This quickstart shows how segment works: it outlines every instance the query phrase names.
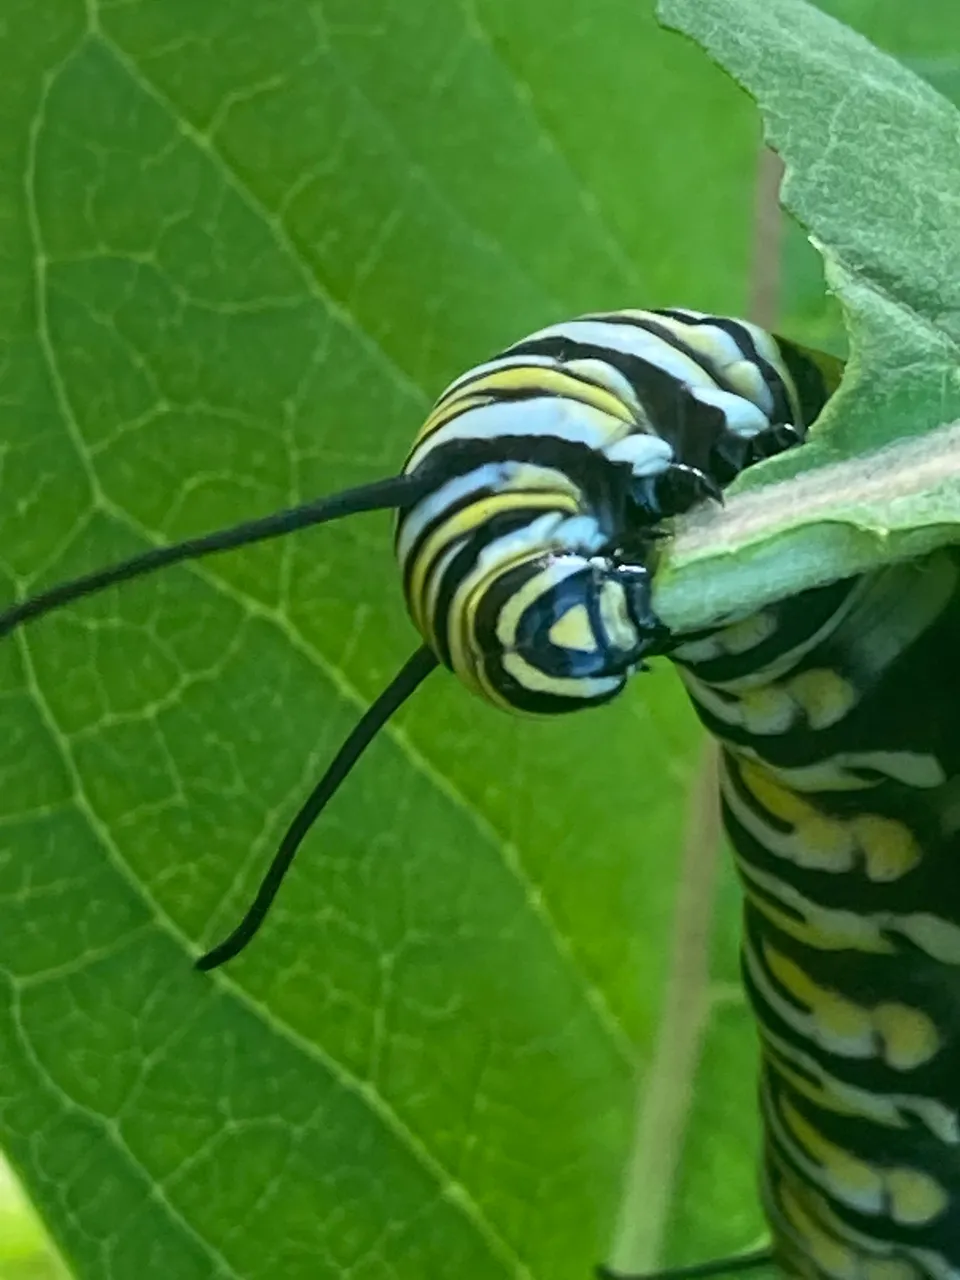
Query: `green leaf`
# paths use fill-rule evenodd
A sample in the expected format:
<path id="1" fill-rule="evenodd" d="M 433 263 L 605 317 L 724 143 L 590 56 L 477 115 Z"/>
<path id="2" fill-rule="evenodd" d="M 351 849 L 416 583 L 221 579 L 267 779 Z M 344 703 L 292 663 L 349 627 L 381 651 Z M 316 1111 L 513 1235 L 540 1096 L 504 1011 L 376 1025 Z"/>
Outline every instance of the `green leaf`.
<path id="1" fill-rule="evenodd" d="M 747 1016 L 733 996 L 735 888 L 710 841 L 683 842 L 703 815 L 686 801 L 699 734 L 668 671 L 642 681 L 616 707 L 563 724 L 512 722 L 437 674 L 369 754 L 307 843 L 262 936 L 234 966 L 207 978 L 190 961 L 234 925 L 288 820 L 344 735 L 411 649 L 384 518 L 373 516 L 130 586 L 30 627 L 0 648 L 0 1136 L 74 1274 L 91 1280 L 502 1277 L 583 1280 L 603 1256 L 637 1243 L 637 1262 L 741 1247 L 760 1229 L 749 1157 L 726 1175 L 721 1199 L 703 1190 L 724 1148 L 712 1095 L 720 1079 L 742 1126 L 755 1123 L 743 1042 L 723 1053 L 725 1018 Z M 756 129 L 746 99 L 632 0 L 479 3 L 136 0 L 104 4 L 8 0 L 3 16 L 0 309 L 0 570 L 7 599 L 138 549 L 391 472 L 443 381 L 535 325 L 588 307 L 682 301 L 738 313 L 745 305 Z M 669 1112 L 668 1151 L 631 1164 L 637 1072 L 639 1135 Z M 706 1096 L 694 1081 L 704 1043 L 712 1050 Z"/>
<path id="2" fill-rule="evenodd" d="M 847 377 L 807 446 L 743 477 L 743 497 L 732 499 L 725 517 L 697 514 L 677 537 L 660 574 L 657 607 L 666 621 L 677 628 L 702 626 L 731 608 L 750 608 L 814 585 L 868 569 L 887 559 L 921 553 L 955 537 L 960 511 L 960 435 L 948 428 L 960 415 L 957 344 L 960 339 L 960 249 L 955 232 L 960 173 L 953 161 L 960 118 L 952 105 L 903 66 L 803 0 L 660 0 L 662 20 L 692 35 L 758 100 L 768 141 L 785 160 L 784 202 L 810 233 L 824 257 L 827 281 L 844 307 L 853 351 Z M 807 483 L 780 489 L 778 484 L 799 474 Z M 866 466 L 858 459 L 876 451 Z"/>

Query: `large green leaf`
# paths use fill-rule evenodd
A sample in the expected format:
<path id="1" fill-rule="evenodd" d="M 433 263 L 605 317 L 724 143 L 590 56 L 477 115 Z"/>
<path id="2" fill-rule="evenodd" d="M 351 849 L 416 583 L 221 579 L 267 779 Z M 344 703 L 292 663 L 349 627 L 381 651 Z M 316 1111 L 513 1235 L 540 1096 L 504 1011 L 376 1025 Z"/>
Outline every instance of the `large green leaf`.
<path id="1" fill-rule="evenodd" d="M 760 1227 L 747 1157 L 716 1196 L 701 1193 L 720 1157 L 720 1118 L 693 1081 L 704 1039 L 738 1124 L 753 1126 L 749 1022 L 733 983 L 735 893 L 702 805 L 687 805 L 697 731 L 667 672 L 647 679 L 611 710 L 556 724 L 518 723 L 485 708 L 439 674 L 373 749 L 307 844 L 263 935 L 239 962 L 207 978 L 190 961 L 237 920 L 286 822 L 341 738 L 413 646 L 380 516 L 138 584 L 45 621 L 0 646 L 0 1135 L 74 1273 L 95 1280 L 285 1277 L 583 1277 L 612 1247 L 651 1262 L 662 1242 L 691 1254 L 745 1244 Z M 6 598 L 123 553 L 391 471 L 443 380 L 534 325 L 587 307 L 679 300 L 739 312 L 745 304 L 756 128 L 744 97 L 633 0 L 478 3 L 135 0 L 105 5 L 7 0 L 2 21 L 0 538 Z M 636 1073 L 641 1074 L 637 1131 L 669 1142 L 633 1161 Z M 682 1148 L 689 1098 L 702 1099 L 698 1142 Z M 724 926 L 710 947 L 716 880 L 723 886 Z M 730 1060 L 721 1051 L 730 1018 L 740 1027 Z"/>
<path id="2" fill-rule="evenodd" d="M 703 626 L 735 605 L 746 608 L 956 539 L 960 509 L 960 394 L 956 345 L 960 339 L 960 242 L 955 234 L 960 178 L 956 157 L 960 117 L 952 104 L 904 66 L 804 0 L 660 0 L 664 21 L 693 35 L 758 99 L 768 140 L 785 161 L 784 202 L 811 234 L 825 258 L 826 276 L 846 312 L 852 349 L 848 375 L 807 447 L 743 477 L 744 496 L 731 502 L 727 515 L 699 514 L 677 538 L 659 577 L 658 610 L 676 628 Z M 777 483 L 798 475 L 801 479 L 782 491 Z"/>
<path id="3" fill-rule="evenodd" d="M 753 1186 L 753 1040 L 735 976 L 737 889 L 717 853 L 708 771 L 696 764 L 694 726 L 666 672 L 644 680 L 616 707 L 560 725 L 511 723 L 438 676 L 377 746 L 310 840 L 267 928 L 247 957 L 211 980 L 191 973 L 190 959 L 235 922 L 284 824 L 346 730 L 410 649 L 382 519 L 370 518 L 138 586 L 47 621 L 0 648 L 4 730 L 0 751 L 0 1136 L 73 1270 L 80 1277 L 518 1277 L 583 1278 L 600 1255 L 637 1267 L 743 1247 L 760 1230 Z M 0 560 L 9 596 L 136 548 L 391 470 L 444 379 L 536 323 L 581 309 L 640 302 L 745 309 L 755 129 L 746 103 L 693 49 L 655 29 L 649 5 L 625 0 L 273 3 L 208 6 L 152 0 L 103 5 L 9 0 L 0 23 L 3 244 L 0 279 Z"/>

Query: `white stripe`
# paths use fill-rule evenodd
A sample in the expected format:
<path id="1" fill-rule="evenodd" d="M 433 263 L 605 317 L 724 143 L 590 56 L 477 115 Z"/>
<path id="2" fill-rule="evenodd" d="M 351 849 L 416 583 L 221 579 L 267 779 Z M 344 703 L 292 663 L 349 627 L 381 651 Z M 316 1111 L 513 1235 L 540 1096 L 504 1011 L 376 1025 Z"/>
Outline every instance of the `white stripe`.
<path id="1" fill-rule="evenodd" d="M 819 1061 L 799 1047 L 777 1035 L 759 1018 L 759 1030 L 768 1050 L 767 1062 L 774 1073 L 783 1074 L 783 1066 L 796 1068 L 799 1073 L 812 1075 L 822 1089 L 863 1117 L 891 1127 L 905 1128 L 908 1122 L 906 1116 L 912 1115 L 943 1141 L 952 1145 L 960 1145 L 960 1117 L 956 1111 L 937 1099 L 925 1095 L 894 1092 L 873 1092 L 862 1088 L 825 1069 Z"/>
<path id="2" fill-rule="evenodd" d="M 598 384 L 616 396 L 633 414 L 639 422 L 647 423 L 647 416 L 639 400 L 635 389 L 626 376 L 607 361 L 593 357 L 566 361 L 561 364 L 557 361 L 557 367 L 567 372 L 578 374 L 593 383 Z"/>
<path id="3" fill-rule="evenodd" d="M 868 594 L 874 584 L 871 579 L 861 578 L 843 598 L 837 607 L 816 629 L 788 648 L 782 651 L 766 665 L 734 679 L 723 681 L 711 681 L 709 687 L 732 693 L 739 693 L 768 685 L 784 676 L 818 645 L 828 641 L 855 609 L 861 608 L 864 596 Z M 687 669 L 695 667 L 697 663 L 689 659 L 682 665 Z M 699 680 L 698 687 L 704 687 Z"/>
<path id="4" fill-rule="evenodd" d="M 448 385 L 438 399 L 435 407 L 440 405 L 451 396 L 454 391 L 468 383 L 472 382 L 485 375 L 512 368 L 534 367 L 545 368 L 560 368 L 561 364 L 555 357 L 536 355 L 517 355 L 515 356 L 499 356 L 471 368 Z"/>
<path id="5" fill-rule="evenodd" d="M 634 475 L 638 477 L 644 477 L 662 474 L 675 459 L 671 446 L 661 436 L 636 433 L 615 442 L 603 451 L 610 462 L 629 464 Z"/>
<path id="6" fill-rule="evenodd" d="M 890 778 L 915 788 L 931 788 L 941 786 L 946 780 L 946 774 L 935 756 L 903 751 L 884 751 L 842 752 L 823 758 L 812 765 L 791 767 L 773 764 L 753 748 L 738 745 L 737 753 L 759 763 L 791 790 L 803 792 L 864 790 L 875 788 L 884 778 Z M 879 774 L 880 778 L 864 780 L 856 775 L 857 771 L 870 771 Z"/>
<path id="7" fill-rule="evenodd" d="M 517 628 L 526 609 L 543 595 L 556 587 L 568 578 L 582 572 L 588 561 L 571 555 L 569 558 L 546 566 L 526 582 L 505 601 L 499 613 L 496 626 L 497 638 L 504 650 L 511 650 L 515 645 Z"/>
<path id="8" fill-rule="evenodd" d="M 489 403 L 461 414 L 423 440 L 408 459 L 405 470 L 410 472 L 433 450 L 449 443 L 464 440 L 488 440 L 509 436 L 552 438 L 582 444 L 599 451 L 631 431 L 630 424 L 578 401 L 556 396 L 545 396 L 540 398 L 512 403 Z"/>
<path id="9" fill-rule="evenodd" d="M 760 407 L 741 395 L 717 388 L 694 386 L 688 388 L 693 398 L 701 404 L 715 406 L 723 413 L 728 429 L 741 438 L 750 438 L 769 428 L 771 424 L 768 416 Z"/>
<path id="10" fill-rule="evenodd" d="M 577 342 L 608 349 L 645 360 L 677 378 L 686 385 L 716 386 L 715 380 L 693 359 L 650 332 L 632 325 L 608 323 L 598 320 L 577 320 L 541 329 L 523 341 L 533 342 L 552 337 L 561 337 Z"/>
<path id="11" fill-rule="evenodd" d="M 397 541 L 397 556 L 402 565 L 406 560 L 414 544 L 428 524 L 443 514 L 445 510 L 473 492 L 489 488 L 496 491 L 509 479 L 510 465 L 501 463 L 486 463 L 466 473 L 456 476 L 425 495 L 402 520 Z"/>
<path id="12" fill-rule="evenodd" d="M 601 677 L 560 677 L 547 675 L 533 666 L 517 653 L 509 652 L 504 654 L 502 660 L 504 669 L 514 676 L 523 687 L 534 692 L 538 692 L 580 700 L 592 700 L 618 688 L 625 682 L 625 675 Z"/>
<path id="13" fill-rule="evenodd" d="M 757 364 L 747 356 L 734 338 L 725 330 L 714 324 L 687 324 L 683 321 L 655 315 L 654 320 L 663 325 L 714 364 L 724 381 L 730 382 L 738 392 L 747 396 L 769 415 L 773 413 L 773 394 Z M 791 390 L 792 380 L 785 365 L 777 342 L 767 331 L 747 321 L 734 318 L 734 323 L 752 338 L 757 354 L 769 364 L 782 381 L 790 403 L 796 411 Z M 683 315 L 692 319 L 713 319 L 698 313 L 683 311 Z"/>
<path id="14" fill-rule="evenodd" d="M 794 1031 L 800 1038 L 834 1056 L 851 1061 L 870 1062 L 881 1061 L 872 1028 L 844 1035 L 819 1024 L 815 1011 L 799 1004 L 799 998 L 787 987 L 788 995 L 782 996 L 774 985 L 778 980 L 765 957 L 759 955 L 752 941 L 746 941 L 742 949 L 743 961 L 756 989 L 762 1006 L 759 1016 L 762 1021 L 767 1010 L 777 1017 Z M 834 992 L 824 989 L 824 998 L 833 995 L 869 1017 L 871 1010 L 846 997 L 843 992 Z"/>
<path id="15" fill-rule="evenodd" d="M 546 328 L 530 336 L 527 342 L 558 336 L 577 342 L 603 347 L 645 360 L 674 377 L 701 403 L 716 406 L 724 413 L 730 430 L 739 436 L 748 438 L 769 427 L 771 421 L 763 409 L 740 395 L 720 387 L 716 379 L 693 358 L 678 350 L 661 338 L 633 325 L 613 324 L 600 321 L 575 321 Z M 709 328 L 709 336 L 730 353 L 730 363 L 743 362 L 743 354 L 725 331 Z M 718 377 L 722 370 L 722 361 L 716 361 Z M 772 400 L 766 395 L 768 410 L 772 408 Z"/>

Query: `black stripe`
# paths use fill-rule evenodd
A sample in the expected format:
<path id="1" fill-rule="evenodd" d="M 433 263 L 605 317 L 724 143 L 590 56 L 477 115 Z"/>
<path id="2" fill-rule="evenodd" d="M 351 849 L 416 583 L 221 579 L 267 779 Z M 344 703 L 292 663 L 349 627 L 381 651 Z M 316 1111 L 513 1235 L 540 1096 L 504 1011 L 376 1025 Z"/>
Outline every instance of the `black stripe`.
<path id="1" fill-rule="evenodd" d="M 880 955 L 854 950 L 818 951 L 775 928 L 768 920 L 748 911 L 745 924 L 757 962 L 773 988 L 792 1006 L 795 999 L 768 968 L 761 944 L 766 942 L 794 963 L 818 985 L 868 1009 L 894 998 L 931 1017 L 939 1036 L 939 1047 L 929 1061 L 903 1072 L 899 1092 L 920 1097 L 938 1097 L 948 1109 L 960 1107 L 960 1073 L 955 1068 L 960 1047 L 960 1029 L 956 1025 L 956 1000 L 934 971 L 938 965 L 920 953 Z M 754 984 L 745 967 L 744 981 L 759 1021 L 787 1045 L 816 1062 L 828 1073 L 866 1092 L 891 1092 L 890 1068 L 878 1055 L 864 1058 L 840 1056 L 786 1023 Z"/>
<path id="2" fill-rule="evenodd" d="M 676 659 L 678 665 L 690 671 L 707 684 L 737 679 L 768 666 L 783 654 L 800 645 L 821 629 L 843 604 L 852 591 L 856 589 L 859 579 L 843 579 L 822 588 L 814 588 L 765 608 L 762 612 L 776 617 L 775 628 L 768 638 L 740 654 L 724 654 L 714 658 L 699 660 Z M 696 633 L 701 637 L 715 634 L 719 627 L 709 632 Z M 676 636 L 676 644 L 682 644 L 686 637 Z"/>
<path id="3" fill-rule="evenodd" d="M 591 359 L 605 362 L 629 382 L 654 429 L 670 446 L 677 460 L 709 474 L 714 474 L 713 457 L 715 446 L 731 433 L 722 410 L 697 400 L 687 385 L 655 363 L 634 355 L 615 351 L 608 347 L 579 342 L 561 335 L 522 342 L 509 350 L 509 354 L 528 354 L 550 356 L 561 362 Z"/>
<path id="4" fill-rule="evenodd" d="M 632 532 L 650 528 L 656 521 L 632 501 L 633 476 L 628 465 L 611 463 L 603 454 L 583 443 L 573 442 L 550 436 L 496 436 L 492 439 L 462 439 L 440 446 L 428 456 L 430 468 L 440 473 L 437 486 L 487 464 L 528 464 L 553 470 L 565 476 L 580 492 L 583 513 L 593 515 L 612 542 Z M 411 507 L 400 511 L 400 523 L 408 511 Z"/>
<path id="5" fill-rule="evenodd" d="M 488 678 L 511 705 L 523 711 L 539 714 L 551 714 L 601 704 L 616 696 L 625 681 L 625 677 L 609 693 L 585 698 L 552 694 L 530 689 L 504 668 L 499 642 L 496 638 L 496 628 L 501 611 L 513 596 L 546 566 L 546 557 L 513 567 L 491 584 L 477 611 L 475 633 L 481 640 L 488 636 L 490 656 L 486 664 Z M 552 675 L 566 675 L 575 679 L 581 672 L 553 669 L 549 663 L 542 667 L 536 662 L 530 664 Z M 562 600 L 562 584 L 559 596 L 550 591 L 551 603 Z M 576 591 L 574 580 L 577 575 L 570 575 L 568 591 Z"/>
<path id="6" fill-rule="evenodd" d="M 805 426 L 809 426 L 821 413 L 829 397 L 825 379 L 823 372 L 811 358 L 793 343 L 777 335 L 772 335 L 777 344 L 784 362 L 794 383 L 803 413 Z"/>
<path id="7" fill-rule="evenodd" d="M 444 568 L 442 581 L 437 594 L 434 611 L 429 623 L 436 638 L 440 660 L 447 666 L 451 666 L 449 635 L 450 608 L 455 592 L 474 565 L 481 550 L 503 536 L 521 530 L 533 521 L 550 513 L 541 508 L 521 508 L 497 514 L 464 539 L 460 549 Z M 432 586 L 433 574 L 432 570 L 425 582 L 424 591 L 429 594 Z"/>
<path id="8" fill-rule="evenodd" d="M 425 456 L 431 470 L 438 473 L 436 488 L 455 478 L 487 464 L 531 464 L 560 472 L 587 494 L 594 490 L 606 491 L 611 488 L 614 467 L 606 456 L 584 443 L 565 440 L 555 436 L 518 434 L 514 435 L 500 435 L 490 438 L 460 438 L 438 446 Z M 625 488 L 628 477 L 621 474 L 621 487 Z M 400 508 L 401 517 L 413 507 Z"/>
<path id="9" fill-rule="evenodd" d="M 635 328 L 648 333 L 685 357 L 700 368 L 704 374 L 720 385 L 725 390 L 737 395 L 742 395 L 724 375 L 722 371 L 705 356 L 688 345 L 683 338 L 665 325 L 658 325 L 653 319 L 634 317 L 622 312 L 594 313 L 581 317 L 581 319 Z M 650 311 L 649 316 L 667 315 L 663 310 Z"/>
<path id="10" fill-rule="evenodd" d="M 415 568 L 419 562 L 424 545 L 435 532 L 452 517 L 478 502 L 495 495 L 500 491 L 487 484 L 477 489 L 469 491 L 460 498 L 439 509 L 438 514 L 426 523 L 408 550 L 402 564 L 402 589 L 406 598 L 410 597 L 411 581 Z M 402 522 L 397 523 L 397 540 L 402 530 Z"/>
<path id="11" fill-rule="evenodd" d="M 894 781 L 886 781 L 866 791 L 822 791 L 799 794 L 826 818 L 843 822 L 860 812 L 888 818 L 908 826 L 925 855 L 914 867 L 893 880 L 870 880 L 862 864 L 845 873 L 800 865 L 773 852 L 742 824 L 724 796 L 722 803 L 724 820 L 738 862 L 794 889 L 813 904 L 863 915 L 886 912 L 899 916 L 930 911 L 955 924 L 960 918 L 960 878 L 952 872 L 960 860 L 960 837 L 942 838 L 935 809 L 919 790 Z M 771 830 L 790 833 L 792 825 L 767 812 L 751 794 L 735 765 L 728 762 L 728 776 L 741 805 Z M 889 935 L 902 955 L 927 955 L 899 933 L 891 931 Z"/>
<path id="12" fill-rule="evenodd" d="M 792 1108 L 829 1142 L 868 1164 L 875 1163 L 882 1172 L 897 1167 L 924 1171 L 945 1190 L 949 1204 L 955 1190 L 955 1153 L 924 1129 L 912 1133 L 866 1119 L 817 1108 L 777 1074 L 774 1067 L 768 1077 L 772 1104 L 786 1132 L 806 1155 L 803 1144 L 793 1136 L 789 1122 L 783 1118 L 783 1103 L 788 1101 Z M 955 1214 L 945 1211 L 939 1219 L 914 1225 L 898 1223 L 890 1212 L 881 1210 L 885 1242 L 919 1245 L 926 1249 L 945 1251 L 953 1258 L 960 1234 Z M 841 1218 L 869 1238 L 876 1233 L 877 1215 L 861 1212 L 828 1192 L 823 1193 Z M 789 1161 L 789 1154 L 778 1140 L 778 1148 Z"/>
<path id="13" fill-rule="evenodd" d="M 726 317 L 711 315 L 693 317 L 671 309 L 657 309 L 656 314 L 660 314 L 692 327 L 715 327 L 730 336 L 746 360 L 757 367 L 774 400 L 774 410 L 771 420 L 772 425 L 788 423 L 801 427 L 806 423 L 794 423 L 794 415 L 787 389 L 781 376 L 757 348 L 752 334 L 737 320 Z"/>

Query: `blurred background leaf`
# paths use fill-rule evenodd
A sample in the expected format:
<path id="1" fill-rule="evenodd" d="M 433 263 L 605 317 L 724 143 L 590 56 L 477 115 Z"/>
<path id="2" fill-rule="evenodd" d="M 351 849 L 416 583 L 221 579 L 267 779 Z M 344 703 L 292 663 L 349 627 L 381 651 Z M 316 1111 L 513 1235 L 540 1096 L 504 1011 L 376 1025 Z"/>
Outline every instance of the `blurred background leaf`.
<path id="1" fill-rule="evenodd" d="M 381 517 L 148 582 L 39 625 L 0 654 L 5 734 L 0 757 L 0 1136 L 73 1274 L 86 1280 L 215 1277 L 583 1277 L 611 1250 L 634 1266 L 695 1259 L 749 1245 L 762 1229 L 754 1188 L 753 1035 L 736 979 L 737 892 L 727 861 L 719 861 L 698 731 L 668 671 L 657 672 L 611 709 L 563 724 L 518 723 L 484 708 L 439 674 L 369 757 L 307 845 L 271 922 L 248 956 L 211 982 L 189 971 L 191 956 L 232 926 L 286 821 L 337 742 L 412 646 Z M 770 191 L 757 203 L 758 130 L 751 104 L 691 45 L 657 28 L 649 0 L 327 1 L 196 6 L 186 0 L 48 1 L 41 24 L 26 0 L 11 0 L 0 28 L 5 147 L 0 155 L 0 568 L 8 597 L 157 538 L 170 539 L 389 471 L 443 382 L 528 328 L 580 309 L 676 303 L 740 314 L 764 299 L 792 337 L 842 345 L 836 313 L 824 305 L 819 260 L 795 229 L 770 240 Z M 917 61 L 960 46 L 952 9 L 919 35 L 900 5 L 849 3 L 846 19 Z M 36 1227 L 13 1209 L 0 1239 L 0 1277 L 45 1276 Z"/>
<path id="2" fill-rule="evenodd" d="M 54 1254 L 41 1225 L 27 1199 L 8 1168 L 0 1162 L 0 1277 L 4 1280 L 67 1280 L 68 1274 Z"/>

